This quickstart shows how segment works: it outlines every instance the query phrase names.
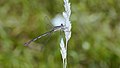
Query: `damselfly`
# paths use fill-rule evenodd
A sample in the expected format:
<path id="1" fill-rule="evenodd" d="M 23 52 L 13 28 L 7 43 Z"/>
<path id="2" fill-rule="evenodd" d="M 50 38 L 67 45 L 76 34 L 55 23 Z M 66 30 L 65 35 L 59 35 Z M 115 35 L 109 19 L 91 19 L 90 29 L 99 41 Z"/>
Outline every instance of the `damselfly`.
<path id="1" fill-rule="evenodd" d="M 66 27 L 62 24 L 59 26 L 52 27 L 54 28 L 49 31 L 33 39 L 25 43 L 24 45 L 27 46 L 32 42 L 33 42 L 39 39 L 44 36 L 48 35 L 59 30 L 64 30 L 65 28 Z"/>

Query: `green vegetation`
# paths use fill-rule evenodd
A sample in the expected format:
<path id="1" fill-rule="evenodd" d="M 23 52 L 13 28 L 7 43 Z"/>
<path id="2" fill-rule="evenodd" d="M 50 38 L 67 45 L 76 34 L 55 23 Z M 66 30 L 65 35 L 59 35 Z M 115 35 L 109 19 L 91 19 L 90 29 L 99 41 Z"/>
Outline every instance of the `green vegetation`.
<path id="1" fill-rule="evenodd" d="M 24 43 L 41 34 L 49 30 L 48 28 L 46 31 L 47 23 L 50 23 L 49 22 L 48 18 L 46 21 L 46 16 L 50 19 L 54 18 L 54 16 L 64 11 L 63 2 L 62 0 L 0 0 L 0 68 L 62 68 L 62 61 L 60 53 L 60 46 L 59 48 L 60 37 L 59 32 L 54 33 L 48 41 L 46 41 L 46 37 L 34 42 L 30 45 L 31 47 L 32 48 L 26 47 L 24 45 Z M 68 47 L 68 68 L 120 68 L 120 4 L 120 0 L 70 0 L 71 4 L 72 14 L 71 18 L 72 26 L 72 36 L 69 42 Z M 48 46 L 44 46 L 42 52 L 39 48 L 43 45 L 47 45 Z"/>

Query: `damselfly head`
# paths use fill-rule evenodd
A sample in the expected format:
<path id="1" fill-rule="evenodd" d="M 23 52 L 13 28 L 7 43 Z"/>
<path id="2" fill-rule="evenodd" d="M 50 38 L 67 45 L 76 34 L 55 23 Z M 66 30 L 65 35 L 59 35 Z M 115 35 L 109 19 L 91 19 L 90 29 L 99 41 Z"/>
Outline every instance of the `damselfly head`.
<path id="1" fill-rule="evenodd" d="M 60 25 L 63 26 L 63 24 Z"/>
<path id="2" fill-rule="evenodd" d="M 64 30 L 66 29 L 65 25 L 61 24 L 61 29 Z"/>

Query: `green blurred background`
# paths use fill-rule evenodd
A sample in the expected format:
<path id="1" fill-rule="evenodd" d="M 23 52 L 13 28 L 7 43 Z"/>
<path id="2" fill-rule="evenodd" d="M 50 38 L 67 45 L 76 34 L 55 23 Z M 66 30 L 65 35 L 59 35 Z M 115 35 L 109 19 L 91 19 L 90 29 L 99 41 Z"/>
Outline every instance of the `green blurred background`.
<path id="1" fill-rule="evenodd" d="M 24 43 L 41 34 L 50 30 L 45 28 L 48 27 L 46 23 L 47 23 L 52 19 L 58 14 L 62 14 L 64 10 L 63 1 L 61 0 L 0 0 L 0 68 L 62 68 L 62 61 L 60 53 L 60 49 L 59 45 L 60 39 L 60 34 L 59 32 L 53 33 L 47 42 L 46 38 L 47 40 L 49 36 L 41 39 L 32 43 L 30 48 L 24 46 Z M 120 0 L 70 0 L 71 4 L 72 16 L 71 14 L 72 32 L 72 36 L 69 42 L 68 47 L 68 68 L 120 68 Z M 43 46 L 42 52 L 40 49 L 43 44 L 44 48 Z"/>

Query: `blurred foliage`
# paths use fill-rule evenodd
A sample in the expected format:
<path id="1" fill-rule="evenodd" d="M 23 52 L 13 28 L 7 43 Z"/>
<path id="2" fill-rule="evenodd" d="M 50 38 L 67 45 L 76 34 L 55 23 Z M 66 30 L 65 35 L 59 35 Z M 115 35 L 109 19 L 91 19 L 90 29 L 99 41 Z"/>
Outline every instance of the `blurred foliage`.
<path id="1" fill-rule="evenodd" d="M 46 23 L 50 22 L 44 18 L 46 17 L 46 16 L 51 19 L 54 18 L 55 15 L 60 14 L 64 11 L 63 2 L 62 0 L 0 0 L 0 68 L 62 68 L 62 61 L 60 53 L 59 40 L 60 39 L 59 32 L 53 33 L 53 34 L 50 39 L 46 42 L 47 37 L 40 40 L 36 41 L 31 44 L 32 46 L 31 48 L 27 47 L 24 46 L 24 43 L 41 34 L 47 31 L 49 31 L 44 27 L 47 27 Z M 72 14 L 71 18 L 72 28 L 72 36 L 69 42 L 68 51 L 68 68 L 120 68 L 120 4 L 120 0 L 70 0 L 71 4 Z M 43 44 L 48 46 L 44 46 L 43 50 L 41 52 L 40 48 Z"/>

